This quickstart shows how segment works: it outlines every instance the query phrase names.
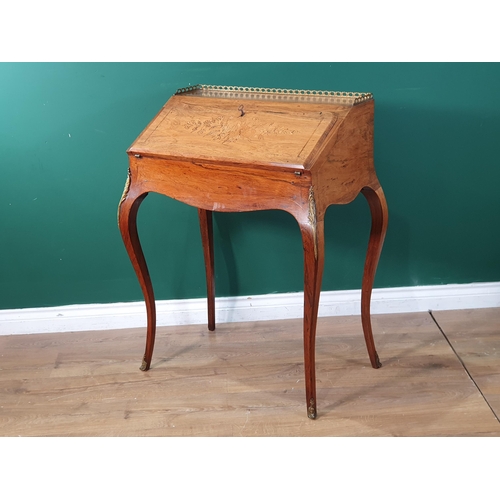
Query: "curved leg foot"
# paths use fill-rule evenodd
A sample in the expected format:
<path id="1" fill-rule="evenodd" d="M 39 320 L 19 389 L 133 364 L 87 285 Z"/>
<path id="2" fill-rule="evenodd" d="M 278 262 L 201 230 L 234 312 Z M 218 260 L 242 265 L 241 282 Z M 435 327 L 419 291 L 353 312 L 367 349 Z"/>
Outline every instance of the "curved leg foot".
<path id="1" fill-rule="evenodd" d="M 315 210 L 310 210 L 308 222 L 304 223 L 299 222 L 302 237 L 304 252 L 304 356 L 307 414 L 309 418 L 315 419 L 317 414 L 316 405 L 315 347 L 315 341 L 318 311 L 324 262 L 324 220 L 316 220 Z"/>
<path id="2" fill-rule="evenodd" d="M 130 180 L 130 173 L 126 184 L 124 193 L 120 202 L 118 212 L 118 222 L 120 231 L 127 251 L 139 281 L 145 300 L 147 312 L 147 335 L 145 352 L 140 369 L 146 372 L 150 367 L 154 346 L 156 328 L 156 314 L 154 294 L 147 266 L 140 243 L 138 235 L 136 222 L 138 209 L 140 205 L 148 193 L 135 192 L 133 184 Z"/>
<path id="3" fill-rule="evenodd" d="M 373 368 L 380 368 L 381 364 L 375 348 L 372 331 L 370 310 L 372 290 L 376 271 L 384 240 L 387 228 L 388 218 L 388 211 L 385 197 L 381 186 L 375 189 L 370 187 L 366 187 L 361 190 L 367 200 L 371 211 L 372 222 L 367 254 L 366 258 L 362 285 L 361 308 L 361 316 L 364 335 L 367 348 L 371 364 Z"/>
<path id="4" fill-rule="evenodd" d="M 213 226 L 212 211 L 202 209 L 198 209 L 201 235 L 204 256 L 206 276 L 207 288 L 208 323 L 208 328 L 211 332 L 215 330 L 215 290 L 214 267 L 213 234 Z"/>

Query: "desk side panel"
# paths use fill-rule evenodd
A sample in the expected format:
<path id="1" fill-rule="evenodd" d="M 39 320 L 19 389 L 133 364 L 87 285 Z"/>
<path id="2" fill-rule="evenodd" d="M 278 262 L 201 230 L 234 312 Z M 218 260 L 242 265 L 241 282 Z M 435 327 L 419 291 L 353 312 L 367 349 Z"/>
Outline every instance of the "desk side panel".
<path id="1" fill-rule="evenodd" d="M 373 134 L 374 100 L 354 106 L 332 136 L 328 139 L 327 143 L 311 167 L 314 190 L 319 213 L 324 213 L 330 204 L 345 204 L 353 201 L 363 187 L 370 186 L 375 188 L 379 185 L 374 166 L 373 155 Z"/>

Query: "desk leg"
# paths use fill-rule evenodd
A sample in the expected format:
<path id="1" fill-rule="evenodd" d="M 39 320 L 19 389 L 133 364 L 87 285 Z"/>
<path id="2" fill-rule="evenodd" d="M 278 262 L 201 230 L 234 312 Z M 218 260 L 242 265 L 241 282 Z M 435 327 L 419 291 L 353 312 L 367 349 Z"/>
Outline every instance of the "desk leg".
<path id="1" fill-rule="evenodd" d="M 208 323 L 208 328 L 211 332 L 215 330 L 215 290 L 214 267 L 213 234 L 213 226 L 212 211 L 202 209 L 198 209 L 201 235 L 204 256 L 206 276 L 207 288 Z"/>
<path id="2" fill-rule="evenodd" d="M 377 188 L 365 187 L 362 192 L 369 204 L 372 220 L 371 229 L 362 283 L 361 312 L 363 331 L 371 364 L 373 368 L 378 368 L 382 366 L 375 348 L 372 332 L 370 307 L 372 290 L 376 271 L 384 240 L 387 228 L 388 216 L 388 211 L 384 193 L 380 186 Z"/>
<path id="3" fill-rule="evenodd" d="M 128 254 L 138 278 L 145 299 L 147 314 L 147 336 L 145 352 L 140 370 L 145 371 L 149 370 L 153 352 L 156 329 L 156 314 L 154 294 L 150 277 L 139 239 L 136 225 L 137 213 L 140 205 L 148 193 L 141 194 L 135 197 L 132 189 L 127 192 L 127 185 L 125 191 L 119 206 L 118 217 L 119 228 Z"/>
<path id="4" fill-rule="evenodd" d="M 304 251 L 304 357 L 304 361 L 306 392 L 307 414 L 309 418 L 315 419 L 317 414 L 316 405 L 315 347 L 315 341 L 318 311 L 324 262 L 324 221 L 310 220 L 309 224 L 300 224 Z"/>

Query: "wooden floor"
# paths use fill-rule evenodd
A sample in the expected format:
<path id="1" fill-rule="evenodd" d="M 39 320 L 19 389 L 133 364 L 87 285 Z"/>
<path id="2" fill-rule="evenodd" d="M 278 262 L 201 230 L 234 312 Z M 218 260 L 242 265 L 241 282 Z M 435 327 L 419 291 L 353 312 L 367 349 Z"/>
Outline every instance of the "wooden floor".
<path id="1" fill-rule="evenodd" d="M 318 419 L 307 419 L 303 370 L 302 323 L 297 320 L 221 324 L 213 334 L 203 325 L 159 328 L 151 371 L 139 371 L 144 345 L 144 329 L 7 336 L 0 337 L 0 436 L 500 436 L 500 308 L 373 316 L 374 336 L 383 368 L 374 371 L 370 366 L 358 317 L 319 318 L 316 347 Z"/>

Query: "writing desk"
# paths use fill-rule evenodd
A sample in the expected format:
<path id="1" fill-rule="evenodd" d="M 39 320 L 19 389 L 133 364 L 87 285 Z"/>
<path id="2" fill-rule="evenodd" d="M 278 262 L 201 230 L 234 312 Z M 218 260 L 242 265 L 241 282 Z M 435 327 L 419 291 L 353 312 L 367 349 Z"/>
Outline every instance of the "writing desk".
<path id="1" fill-rule="evenodd" d="M 139 206 L 149 192 L 157 192 L 198 208 L 206 272 L 209 331 L 215 329 L 215 299 L 212 212 L 241 212 L 274 209 L 286 210 L 296 218 L 300 229 L 304 251 L 304 360 L 307 413 L 309 418 L 316 419 L 315 337 L 324 259 L 324 218 L 326 210 L 331 204 L 348 204 L 361 192 L 368 200 L 372 221 L 362 284 L 361 303 L 362 326 L 371 364 L 375 369 L 381 366 L 374 344 L 370 318 L 370 305 L 373 282 L 386 231 L 388 214 L 385 198 L 375 172 L 373 158 L 373 128 L 374 102 L 371 94 L 198 85 L 178 90 L 169 100 L 127 151 L 129 159 L 128 177 L 118 210 L 119 226 L 123 240 L 144 294 L 147 312 L 147 331 L 146 346 L 141 369 L 149 370 L 152 358 L 156 327 L 155 301 L 152 284 L 137 232 L 136 220 Z"/>

